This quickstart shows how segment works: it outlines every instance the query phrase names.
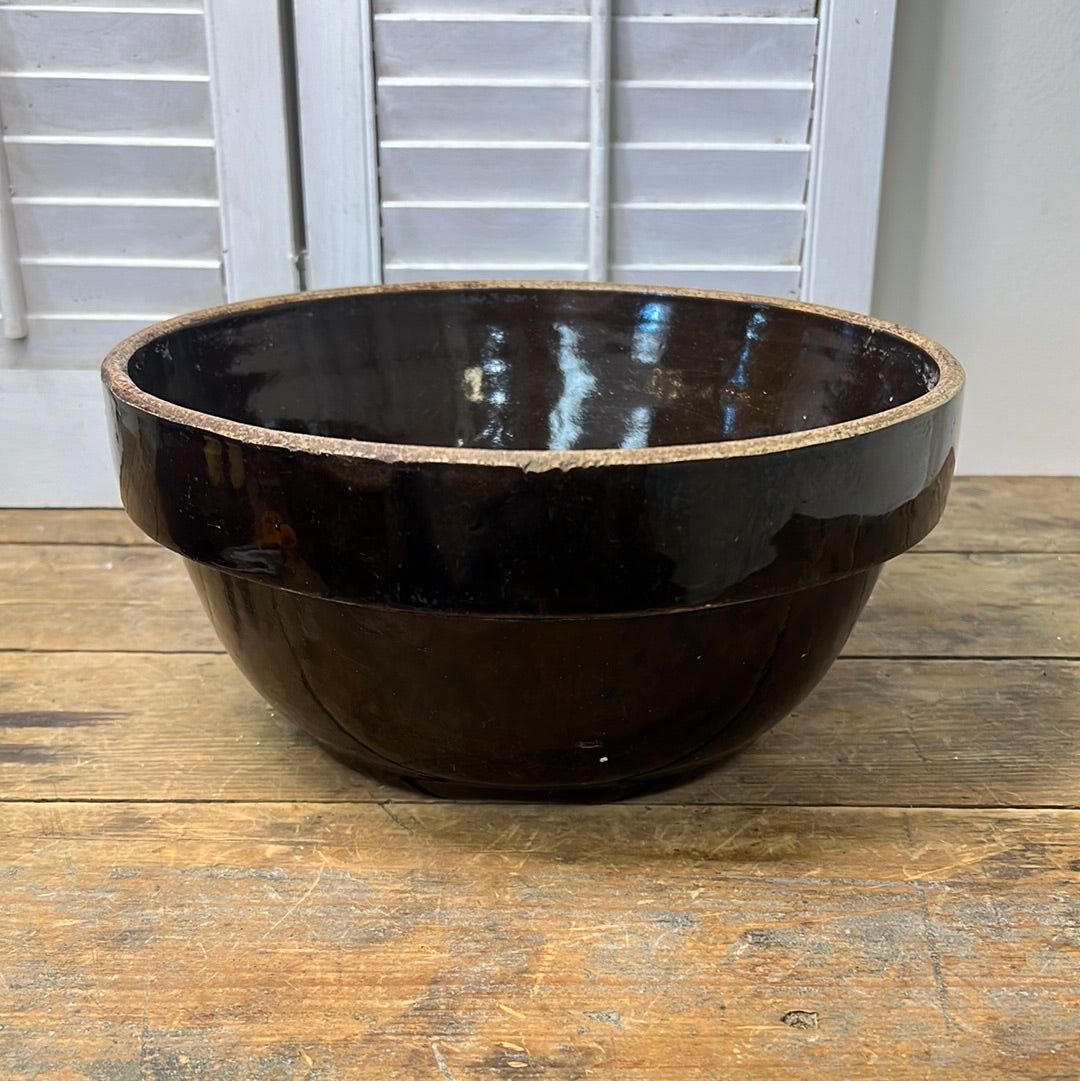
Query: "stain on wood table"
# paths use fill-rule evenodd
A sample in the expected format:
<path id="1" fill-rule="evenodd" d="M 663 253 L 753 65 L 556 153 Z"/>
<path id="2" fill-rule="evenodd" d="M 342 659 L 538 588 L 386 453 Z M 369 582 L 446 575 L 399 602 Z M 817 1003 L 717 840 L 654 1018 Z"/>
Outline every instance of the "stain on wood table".
<path id="1" fill-rule="evenodd" d="M 439 803 L 370 781 L 330 760 L 255 695 L 219 650 L 177 558 L 147 544 L 117 511 L 0 511 L 0 1078 L 12 1081 L 319 1081 L 358 1077 L 442 1081 L 542 1077 L 557 1081 L 608 1076 L 652 1081 L 834 1077 L 1075 1079 L 1080 1073 L 1080 603 L 1080 479 L 969 478 L 958 480 L 945 522 L 922 546 L 890 564 L 843 657 L 800 709 L 722 771 L 665 793 L 606 807 Z"/>

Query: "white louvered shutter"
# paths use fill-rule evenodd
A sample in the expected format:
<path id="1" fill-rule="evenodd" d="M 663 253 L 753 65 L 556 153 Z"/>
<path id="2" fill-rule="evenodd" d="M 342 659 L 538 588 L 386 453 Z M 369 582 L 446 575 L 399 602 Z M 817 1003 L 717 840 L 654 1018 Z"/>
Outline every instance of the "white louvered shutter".
<path id="1" fill-rule="evenodd" d="M 868 306 L 894 4 L 866 0 L 580 0 L 327 0 L 298 10 L 297 40 L 310 284 L 319 287 L 361 282 L 470 278 L 596 279 L 694 286 L 814 299 L 860 309 Z M 334 25 L 349 30 L 328 49 L 327 10 Z M 346 161 L 345 169 L 319 170 L 329 151 Z"/>
<path id="2" fill-rule="evenodd" d="M 0 3 L 0 113 L 9 185 L 0 194 L 0 213 L 10 227 L 3 232 L 3 311 L 0 320 L 0 463 L 0 502 L 91 503 L 116 500 L 105 441 L 97 370 L 107 349 L 134 330 L 168 316 L 235 298 L 291 289 L 297 286 L 277 7 L 273 3 L 201 0 L 85 0 L 81 3 Z"/>

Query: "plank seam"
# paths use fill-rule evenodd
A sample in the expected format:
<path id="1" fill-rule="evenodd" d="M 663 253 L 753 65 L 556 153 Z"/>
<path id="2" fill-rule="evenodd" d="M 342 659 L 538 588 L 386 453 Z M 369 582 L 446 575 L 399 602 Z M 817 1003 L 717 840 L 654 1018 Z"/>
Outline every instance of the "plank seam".
<path id="1" fill-rule="evenodd" d="M 837 664 L 847 661 L 888 663 L 893 662 L 907 663 L 918 662 L 949 663 L 988 663 L 1025 662 L 1045 664 L 1068 664 L 1080 662 L 1080 654 L 994 654 L 990 655 L 970 654 L 947 655 L 943 654 L 843 654 L 832 663 Z M 0 655 L 37 653 L 46 656 L 69 654 L 108 655 L 185 656 L 227 656 L 225 649 L 180 649 L 176 650 L 158 649 L 101 649 L 18 647 L 0 647 Z M 30 606 L 36 602 L 24 602 Z"/>
<path id="2" fill-rule="evenodd" d="M 13 807 L 43 805 L 96 806 L 258 806 L 273 807 L 366 805 L 375 806 L 446 808 L 463 807 L 493 807 L 498 805 L 496 801 L 472 799 L 441 800 L 435 799 L 379 798 L 356 794 L 334 798 L 258 799 L 177 798 L 165 800 L 146 797 L 111 798 L 105 797 L 47 797 L 12 800 L 0 799 L 0 807 Z M 711 808 L 753 812 L 773 812 L 784 807 L 812 810 L 854 812 L 872 810 L 902 814 L 910 812 L 939 812 L 953 814 L 997 812 L 1010 815 L 1025 811 L 1033 814 L 1048 811 L 1080 814 L 1080 805 L 1048 803 L 1017 804 L 931 804 L 781 803 L 744 803 L 690 800 L 683 802 L 624 802 L 611 804 L 583 805 L 583 809 L 616 809 L 621 807 L 659 810 L 681 808 Z M 561 810 L 567 806 L 556 803 L 522 801 L 523 805 L 536 809 Z M 762 881 L 752 876 L 751 881 Z M 886 881 L 905 882 L 899 879 Z"/>

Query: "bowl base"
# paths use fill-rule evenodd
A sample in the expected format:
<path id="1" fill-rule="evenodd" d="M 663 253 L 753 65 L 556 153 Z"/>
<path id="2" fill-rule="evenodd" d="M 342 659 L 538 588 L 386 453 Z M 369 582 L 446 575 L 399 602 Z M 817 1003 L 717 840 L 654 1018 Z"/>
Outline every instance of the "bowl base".
<path id="1" fill-rule="evenodd" d="M 703 767 L 683 770 L 657 777 L 630 778 L 608 784 L 592 784 L 577 786 L 489 786 L 438 778 L 397 774 L 374 769 L 367 760 L 320 741 L 316 741 L 328 756 L 360 774 L 406 791 L 446 800 L 474 802 L 556 803 L 567 804 L 606 804 L 665 791 L 678 787 L 721 768 L 746 748 L 742 746 Z"/>

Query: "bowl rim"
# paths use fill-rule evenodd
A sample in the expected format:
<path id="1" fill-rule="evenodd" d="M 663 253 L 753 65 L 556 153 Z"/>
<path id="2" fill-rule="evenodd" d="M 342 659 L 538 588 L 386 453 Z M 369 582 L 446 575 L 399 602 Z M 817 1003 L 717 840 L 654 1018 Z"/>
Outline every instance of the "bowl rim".
<path id="1" fill-rule="evenodd" d="M 937 342 L 907 328 L 875 317 L 801 301 L 744 293 L 624 283 L 511 280 L 462 280 L 370 285 L 283 294 L 224 304 L 190 312 L 153 324 L 125 338 L 108 352 L 101 366 L 101 378 L 108 392 L 119 402 L 162 421 L 232 441 L 299 453 L 379 461 L 388 464 L 441 464 L 516 468 L 533 471 L 641 465 L 761 456 L 853 439 L 930 414 L 960 394 L 965 382 L 964 370 L 951 354 Z M 259 426 L 187 408 L 138 388 L 127 368 L 134 353 L 167 334 L 237 315 L 353 296 L 466 291 L 593 291 L 732 302 L 777 308 L 838 320 L 897 338 L 922 351 L 938 367 L 939 379 L 933 388 L 913 400 L 873 414 L 802 431 L 722 441 L 632 448 L 552 450 L 454 447 L 372 441 L 299 433 Z"/>

